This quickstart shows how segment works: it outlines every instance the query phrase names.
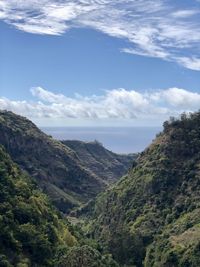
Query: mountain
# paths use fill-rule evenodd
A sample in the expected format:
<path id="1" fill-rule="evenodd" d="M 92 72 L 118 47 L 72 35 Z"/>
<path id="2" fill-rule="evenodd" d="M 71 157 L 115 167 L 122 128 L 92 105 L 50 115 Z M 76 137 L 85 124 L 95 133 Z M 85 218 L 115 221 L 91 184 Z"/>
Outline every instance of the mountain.
<path id="1" fill-rule="evenodd" d="M 120 164 L 120 158 L 107 151 L 97 142 L 88 144 L 71 141 L 62 143 L 43 133 L 32 123 L 27 119 L 9 112 L 0 113 L 0 142 L 4 147 L 0 146 L 0 266 L 31 266 L 80 267 L 80 263 L 85 267 L 200 267 L 200 124 L 200 111 L 189 115 L 182 114 L 179 120 L 172 118 L 164 124 L 164 129 L 147 149 L 139 155 L 126 175 L 110 187 L 106 185 L 113 181 L 115 168 L 109 169 L 109 163 L 103 160 L 112 162 L 113 166 Z M 79 206 L 91 199 L 90 204 L 83 206 L 83 210 L 76 213 L 81 215 L 85 212 L 85 224 L 81 219 L 75 227 L 62 218 L 61 214 L 52 207 L 47 197 L 38 189 L 37 185 L 47 192 L 55 204 L 64 212 L 75 206 Z M 107 167 L 107 173 L 112 173 L 112 176 L 104 176 L 99 174 L 106 172 Z M 80 223 L 84 225 L 81 232 L 78 227 Z M 95 198 L 97 194 L 107 188 L 106 190 Z"/>
<path id="2" fill-rule="evenodd" d="M 97 176 L 102 179 L 107 183 L 112 183 L 117 181 L 121 177 L 126 174 L 128 170 L 132 165 L 138 154 L 127 154 L 129 155 L 121 154 L 117 154 L 110 151 L 103 147 L 103 145 L 97 141 L 91 142 L 85 142 L 74 140 L 68 140 L 66 141 L 62 141 L 62 143 L 69 147 L 74 151 L 75 151 L 83 167 L 85 167 Z"/>
<path id="3" fill-rule="evenodd" d="M 1 111 L 0 114 L 0 144 L 2 144 L 15 162 L 24 170 L 28 172 L 37 182 L 42 189 L 51 197 L 53 201 L 62 211 L 66 212 L 71 208 L 89 200 L 95 196 L 106 187 L 106 183 L 100 179 L 81 165 L 75 152 L 65 145 L 40 131 L 32 122 L 25 118 L 17 115 L 11 112 Z"/>
<path id="4" fill-rule="evenodd" d="M 13 163 L 11 159 L 4 149 L 0 145 L 0 266 L 5 267 L 29 267 L 33 266 L 42 267 L 78 267 L 82 266 L 87 267 L 116 267 L 118 266 L 112 259 L 110 255 L 103 255 L 93 247 L 88 244 L 89 240 L 86 239 L 78 230 L 74 228 L 65 220 L 61 216 L 50 204 L 47 197 L 37 189 L 31 178 L 21 170 L 17 165 Z"/>
<path id="5" fill-rule="evenodd" d="M 53 262 L 53 256 L 55 256 L 58 248 L 63 246 L 70 247 L 77 243 L 76 238 L 68 231 L 67 227 L 56 212 L 50 205 L 46 196 L 41 193 L 31 181 L 29 177 L 20 170 L 11 160 L 2 147 L 0 147 L 0 266 L 33 266 L 32 263 L 38 264 L 41 266 L 50 266 Z"/>
<path id="6" fill-rule="evenodd" d="M 103 193 L 97 199 L 93 211 L 93 215 L 89 219 L 87 227 L 88 233 L 100 242 L 105 251 L 113 254 L 114 258 L 121 266 L 138 267 L 200 267 L 200 261 L 200 161 L 200 112 L 188 115 L 182 114 L 180 119 L 171 118 L 170 121 L 164 123 L 164 129 L 147 149 L 141 154 L 137 160 L 137 164 L 114 186 Z"/>
<path id="7" fill-rule="evenodd" d="M 45 134 L 40 130 L 29 120 L 23 117 L 7 111 L 0 111 L 0 144 L 4 146 L 7 152 L 16 163 L 34 179 L 47 195 L 49 195 L 55 205 L 62 211 L 66 213 L 74 207 L 78 207 L 92 199 L 100 192 L 104 190 L 108 185 L 111 179 L 111 175 L 106 179 L 105 175 L 102 177 L 93 170 L 90 163 L 90 168 L 84 165 L 87 160 L 83 161 L 83 158 L 68 146 L 60 142 Z M 113 160 L 113 171 L 119 164 L 123 172 L 126 165 L 127 167 L 127 162 L 124 158 L 124 164 L 120 163 L 116 158 L 117 163 Z M 96 159 L 95 163 L 97 167 L 102 168 L 103 160 L 98 164 Z M 99 174 L 104 173 L 99 170 Z M 107 173 L 112 169 L 110 166 L 110 170 Z"/>

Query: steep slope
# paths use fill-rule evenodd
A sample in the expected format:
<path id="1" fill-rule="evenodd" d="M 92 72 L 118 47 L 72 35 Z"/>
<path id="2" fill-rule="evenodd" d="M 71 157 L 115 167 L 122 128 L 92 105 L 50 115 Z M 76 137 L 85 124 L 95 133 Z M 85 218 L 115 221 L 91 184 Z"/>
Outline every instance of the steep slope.
<path id="1" fill-rule="evenodd" d="M 88 170 L 81 165 L 80 161 L 75 152 L 65 145 L 40 131 L 32 122 L 25 118 L 14 114 L 13 112 L 0 111 L 0 144 L 2 144 L 15 162 L 24 170 L 28 172 L 37 182 L 42 189 L 49 195 L 60 210 L 66 212 L 71 208 L 86 202 L 91 199 L 104 189 L 106 185 L 104 181 Z"/>
<path id="2" fill-rule="evenodd" d="M 26 174 L 21 171 L 17 165 L 12 162 L 8 154 L 6 154 L 4 150 L 0 145 L 0 266 L 9 267 L 29 267 L 33 266 L 42 267 L 78 267 L 82 266 L 87 267 L 116 267 L 118 266 L 109 255 L 101 255 L 100 252 L 88 245 L 88 241 L 83 238 L 78 230 L 69 225 L 50 204 L 46 196 L 37 190 L 36 186 Z"/>
<path id="3" fill-rule="evenodd" d="M 62 141 L 62 143 L 66 145 L 76 152 L 79 158 L 82 165 L 95 174 L 95 175 L 109 183 L 115 182 L 126 173 L 133 163 L 133 160 L 137 158 L 137 154 L 122 155 L 114 153 L 110 151 L 103 147 L 100 143 L 96 141 L 92 142 L 85 142 L 73 140 Z"/>
<path id="4" fill-rule="evenodd" d="M 96 203 L 93 216 L 89 226 L 89 233 L 100 241 L 106 251 L 112 253 L 114 257 L 122 266 L 126 266 L 165 267 L 174 267 L 179 266 L 184 267 L 191 266 L 196 267 L 200 266 L 200 193 L 200 111 L 187 117 L 184 113 L 179 121 L 172 118 L 169 122 L 164 123 L 164 131 L 158 135 L 154 142 L 142 153 L 137 161 L 137 165 L 115 186 L 99 196 Z"/>
<path id="5" fill-rule="evenodd" d="M 76 239 L 67 229 L 67 227 L 56 212 L 50 205 L 45 195 L 38 191 L 35 186 L 25 174 L 21 172 L 19 168 L 14 164 L 0 145 L 0 266 L 33 266 L 33 263 L 38 264 L 37 266 L 51 266 L 59 246 L 72 246 L 77 243 Z"/>

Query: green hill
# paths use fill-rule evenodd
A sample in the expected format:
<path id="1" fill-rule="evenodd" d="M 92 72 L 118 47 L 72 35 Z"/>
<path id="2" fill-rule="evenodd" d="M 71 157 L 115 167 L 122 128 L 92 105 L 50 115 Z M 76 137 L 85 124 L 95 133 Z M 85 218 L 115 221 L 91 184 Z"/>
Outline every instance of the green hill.
<path id="1" fill-rule="evenodd" d="M 66 145 L 76 152 L 80 160 L 81 164 L 97 176 L 102 179 L 109 184 L 117 181 L 121 177 L 125 174 L 132 165 L 134 160 L 137 156 L 137 154 L 127 154 L 129 155 L 121 154 L 117 154 L 110 151 L 103 147 L 104 146 L 97 141 L 91 142 L 85 142 L 74 140 L 61 141 Z"/>
<path id="2" fill-rule="evenodd" d="M 53 266 L 54 260 L 56 255 L 62 247 L 68 248 L 77 244 L 77 242 L 75 237 L 68 231 L 67 226 L 56 211 L 50 205 L 46 196 L 36 189 L 36 186 L 33 184 L 28 176 L 21 172 L 17 165 L 12 162 L 10 158 L 5 152 L 1 146 L 0 148 L 0 266 L 33 266 L 33 262 L 37 266 Z"/>
<path id="3" fill-rule="evenodd" d="M 5 267 L 29 267 L 33 266 L 42 267 L 78 267 L 82 266 L 87 267 L 116 267 L 118 266 L 109 255 L 102 255 L 100 252 L 88 245 L 90 241 L 85 238 L 78 229 L 73 227 L 65 220 L 61 216 L 50 204 L 47 197 L 39 191 L 31 179 L 25 173 L 21 171 L 17 165 L 13 163 L 8 154 L 6 154 L 4 150 L 0 145 L 0 266 Z"/>
<path id="4" fill-rule="evenodd" d="M 81 156 L 82 144 L 80 141 L 80 148 L 75 144 L 76 151 L 75 151 L 65 144 L 62 143 L 45 134 L 35 126 L 32 122 L 25 118 L 17 115 L 11 112 L 4 111 L 0 111 L 0 144 L 4 146 L 14 162 L 15 162 L 32 177 L 34 178 L 37 183 L 50 197 L 55 205 L 62 211 L 66 213 L 74 207 L 78 207 L 92 199 L 100 192 L 103 191 L 114 178 L 114 173 L 119 172 L 118 177 L 130 164 L 131 156 L 119 156 L 108 152 L 100 146 L 94 148 L 92 154 L 89 155 L 87 148 L 83 151 L 85 154 Z M 112 158 L 112 162 L 108 163 L 101 159 L 101 155 L 110 159 Z M 91 165 L 95 163 L 93 168 Z M 102 164 L 106 164 L 105 168 Z M 101 170 L 106 170 L 105 173 Z M 72 142 L 71 147 L 73 148 Z"/>
<path id="5" fill-rule="evenodd" d="M 200 267 L 200 124 L 200 112 L 194 113 L 187 116 L 183 114 L 180 119 L 171 118 L 170 121 L 164 123 L 164 129 L 147 149 L 141 153 L 127 174 L 118 182 L 94 199 L 97 194 L 106 188 L 107 184 L 113 181 L 115 169 L 110 168 L 108 162 L 104 162 L 105 158 L 115 166 L 116 156 L 108 152 L 97 143 L 87 144 L 81 142 L 63 143 L 54 140 L 40 131 L 36 126 L 26 119 L 9 112 L 0 112 L 0 142 L 6 149 L 0 148 L 0 266 L 15 266 L 19 267 L 38 266 L 73 267 L 114 267 L 118 266 L 123 267 Z M 61 217 L 49 203 L 48 198 L 37 189 L 37 184 L 50 195 L 54 203 L 63 211 L 67 211 L 75 206 L 79 206 L 91 199 L 90 203 L 76 213 L 83 216 L 84 212 L 87 220 L 81 231 L 77 228 L 79 224 L 73 227 Z M 17 162 L 23 172 L 13 162 Z M 118 263 L 113 262 L 111 254 Z M 34 177 L 34 184 L 29 175 Z M 7 153 L 11 154 L 11 160 Z M 106 176 L 102 175 L 107 172 Z"/>
<path id="6" fill-rule="evenodd" d="M 200 111 L 189 116 L 184 114 L 177 120 L 173 118 L 168 122 L 164 122 L 164 131 L 158 135 L 154 142 L 140 155 L 134 168 L 114 186 L 98 197 L 94 209 L 93 215 L 87 228 L 89 233 L 98 240 L 100 241 L 105 251 L 111 253 L 121 266 L 170 267 L 200 267 L 200 261 L 200 161 Z"/>
<path id="7" fill-rule="evenodd" d="M 39 185 L 51 198 L 57 207 L 64 212 L 66 212 L 73 207 L 81 205 L 94 197 L 106 187 L 106 183 L 104 181 L 82 166 L 75 152 L 65 145 L 60 142 L 55 140 L 38 129 L 32 122 L 25 118 L 14 114 L 13 112 L 0 111 L 0 144 L 2 144 L 15 162 L 24 170 L 28 172 L 36 181 Z"/>

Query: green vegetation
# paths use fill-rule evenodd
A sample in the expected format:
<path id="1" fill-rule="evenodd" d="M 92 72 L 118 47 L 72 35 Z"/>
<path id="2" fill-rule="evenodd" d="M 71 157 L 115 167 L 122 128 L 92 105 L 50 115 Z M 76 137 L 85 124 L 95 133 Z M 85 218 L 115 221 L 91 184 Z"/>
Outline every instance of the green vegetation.
<path id="1" fill-rule="evenodd" d="M 114 178 L 114 173 L 119 172 L 120 175 L 129 165 L 132 160 L 130 156 L 119 156 L 112 153 L 112 163 L 108 162 L 105 168 L 101 168 L 106 161 L 100 160 L 101 156 L 109 153 L 101 146 L 95 146 L 89 161 L 86 149 L 84 150 L 85 160 L 80 156 L 81 152 L 81 147 L 75 151 L 65 144 L 65 145 L 40 131 L 32 122 L 25 118 L 6 111 L 0 111 L 0 144 L 4 146 L 6 150 L 15 162 L 32 177 L 33 177 L 42 190 L 50 197 L 53 202 L 62 212 L 67 213 L 74 207 L 79 207 L 95 197 L 99 192 L 103 191 Z M 108 168 L 106 175 L 103 174 L 106 168 Z M 90 167 L 95 162 L 94 168 Z"/>
<path id="2" fill-rule="evenodd" d="M 9 112 L 0 112 L 0 142 L 5 148 L 0 147 L 0 266 L 8 266 L 27 267 L 31 266 L 82 267 L 200 267 L 200 123 L 200 112 L 188 115 L 182 114 L 179 120 L 171 117 L 170 121 L 164 123 L 164 129 L 147 149 L 141 153 L 129 171 L 121 180 L 101 194 L 95 199 L 96 194 L 104 189 L 107 183 L 113 181 L 114 174 L 121 163 L 125 166 L 128 161 L 114 155 L 106 150 L 98 143 L 68 142 L 61 143 L 42 133 L 36 126 L 26 119 Z M 53 202 L 63 211 L 68 211 L 74 207 L 82 207 L 70 215 L 80 214 L 81 218 L 69 217 L 74 226 L 64 219 L 51 205 L 47 197 L 38 189 L 37 184 L 50 195 Z M 28 173 L 34 177 L 33 182 Z M 107 162 L 112 160 L 112 166 Z M 100 178 L 100 172 L 105 174 Z M 78 229 L 81 224 L 83 229 Z M 88 204 L 82 205 L 89 200 Z M 19 164 L 17 166 L 12 160 Z M 20 167 L 27 172 L 22 171 Z"/>
<path id="3" fill-rule="evenodd" d="M 55 210 L 50 205 L 46 196 L 36 189 L 36 187 L 25 174 L 21 172 L 19 168 L 14 164 L 4 150 L 0 146 L 0 266 L 32 266 L 33 263 L 42 266 L 53 266 L 55 256 L 58 250 L 62 247 L 69 247 L 73 246 L 77 243 L 76 239 L 69 231 L 66 224 Z"/>
<path id="4" fill-rule="evenodd" d="M 114 261 L 110 255 L 107 255 L 103 256 L 96 250 L 86 245 L 85 245 L 81 247 L 73 247 L 67 251 L 66 255 L 62 257 L 56 266 L 63 267 L 119 267 L 119 265 Z"/>
<path id="5" fill-rule="evenodd" d="M 77 228 L 73 227 L 65 220 L 61 216 L 50 204 L 47 197 L 39 191 L 29 177 L 21 171 L 17 165 L 13 163 L 0 145 L 0 266 L 5 267 L 10 267 L 14 266 L 21 267 L 37 266 L 46 267 L 50 266 L 65 267 L 117 267 L 118 265 L 113 261 L 111 256 L 107 255 L 102 255 L 94 248 L 90 247 L 87 243 L 97 246 L 96 243 L 86 239 Z"/>
<path id="6" fill-rule="evenodd" d="M 81 164 L 97 176 L 105 181 L 106 183 L 111 184 L 116 181 L 125 174 L 126 174 L 128 170 L 132 165 L 134 160 L 137 156 L 137 154 L 120 155 L 112 152 L 103 147 L 103 145 L 97 141 L 91 142 L 86 142 L 71 140 L 66 141 L 62 141 L 62 143 L 69 147 L 74 151 L 75 151 L 78 156 L 80 160 Z"/>
<path id="7" fill-rule="evenodd" d="M 164 123 L 164 131 L 158 135 L 155 141 L 139 156 L 136 166 L 112 188 L 101 194 L 96 201 L 93 214 L 88 223 L 86 230 L 103 245 L 104 251 L 113 254 L 115 260 L 119 262 L 121 266 L 154 267 L 187 267 L 191 266 L 196 267 L 200 267 L 200 217 L 199 217 L 200 205 L 200 112 L 188 115 L 183 114 L 179 120 L 171 118 L 169 122 Z"/>
<path id="8" fill-rule="evenodd" d="M 67 212 L 72 208 L 86 202 L 94 197 L 106 187 L 106 183 L 100 179 L 81 165 L 75 152 L 66 146 L 40 131 L 32 122 L 25 118 L 14 114 L 13 112 L 0 111 L 0 142 L 12 158 L 21 168 L 25 170 L 34 178 L 37 183 L 50 197 L 58 208 L 63 212 Z"/>

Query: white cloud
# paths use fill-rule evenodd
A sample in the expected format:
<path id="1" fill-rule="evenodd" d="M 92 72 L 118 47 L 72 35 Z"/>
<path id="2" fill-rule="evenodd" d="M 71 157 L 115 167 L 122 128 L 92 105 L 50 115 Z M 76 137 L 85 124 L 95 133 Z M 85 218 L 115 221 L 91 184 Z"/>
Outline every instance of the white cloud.
<path id="1" fill-rule="evenodd" d="M 159 103 L 163 105 L 166 105 L 177 110 L 183 111 L 184 110 L 188 111 L 189 110 L 195 110 L 200 108 L 200 94 L 195 92 L 191 92 L 183 89 L 177 88 L 170 88 L 170 89 L 154 92 L 156 93 L 152 93 L 148 96 L 156 103 Z"/>
<path id="2" fill-rule="evenodd" d="M 185 18 L 195 15 L 199 13 L 199 10 L 179 10 L 172 13 L 173 18 L 174 17 L 177 18 Z"/>
<path id="3" fill-rule="evenodd" d="M 31 93 L 36 99 L 36 101 L 20 101 L 10 100 L 6 98 L 0 98 L 0 108 L 4 110 L 10 110 L 14 112 L 28 117 L 33 120 L 38 119 L 43 119 L 48 118 L 50 121 L 59 119 L 63 123 L 69 119 L 78 120 L 94 120 L 97 122 L 102 120 L 107 121 L 127 120 L 129 122 L 137 120 L 146 121 L 151 120 L 158 121 L 167 119 L 171 114 L 176 116 L 184 111 L 192 111 L 200 109 L 200 93 L 193 92 L 178 88 L 171 88 L 163 90 L 154 90 L 150 92 L 143 92 L 143 93 L 133 90 L 126 90 L 122 88 L 106 91 L 100 96 L 95 95 L 84 97 L 77 94 L 73 97 L 68 97 L 61 94 L 56 94 L 39 87 L 31 88 Z"/>
<path id="4" fill-rule="evenodd" d="M 0 18 L 21 30 L 32 33 L 39 34 L 43 34 L 58 35 L 62 34 L 72 27 L 87 27 L 95 29 L 114 37 L 121 38 L 129 42 L 128 48 L 122 48 L 122 51 L 143 56 L 157 57 L 169 61 L 174 61 L 183 66 L 190 69 L 200 71 L 200 66 L 198 56 L 200 53 L 199 42 L 200 44 L 200 19 L 199 21 L 200 4 L 197 0 L 195 5 L 192 1 L 188 7 L 182 8 L 182 4 L 180 0 L 179 6 L 168 0 L 164 1 L 160 0 L 123 0 L 119 1 L 109 0 L 58 0 L 60 1 L 52 0 L 0 0 Z"/>
<path id="5" fill-rule="evenodd" d="M 179 64 L 184 66 L 189 69 L 199 71 L 200 69 L 200 57 L 196 58 L 198 57 L 178 57 L 180 58 L 176 58 L 176 59 Z"/>

